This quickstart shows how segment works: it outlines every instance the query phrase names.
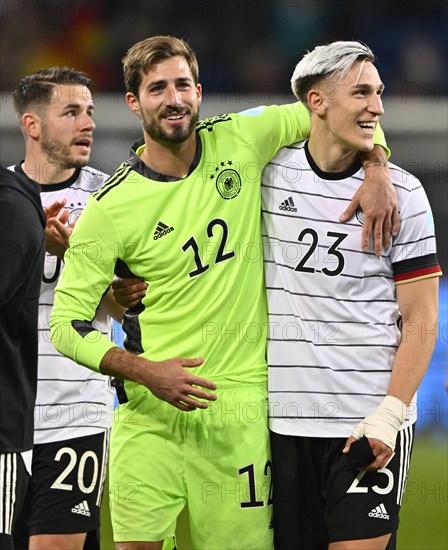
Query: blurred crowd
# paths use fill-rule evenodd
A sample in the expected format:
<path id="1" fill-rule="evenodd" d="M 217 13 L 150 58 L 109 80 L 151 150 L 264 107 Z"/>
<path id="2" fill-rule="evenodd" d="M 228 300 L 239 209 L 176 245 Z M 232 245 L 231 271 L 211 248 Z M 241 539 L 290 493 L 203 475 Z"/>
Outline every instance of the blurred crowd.
<path id="1" fill-rule="evenodd" d="M 137 0 L 122 2 L 110 0 L 0 0 L 0 75 L 2 91 L 10 91 L 23 75 L 43 66 L 67 65 L 89 72 L 100 91 L 123 91 L 121 59 L 131 44 L 145 37 L 156 34 L 171 34 L 187 39 L 197 52 L 201 69 L 200 79 L 209 93 L 256 94 L 289 94 L 288 79 L 298 58 L 316 45 L 338 39 L 357 39 L 367 42 L 378 55 L 382 75 L 389 93 L 398 95 L 441 96 L 448 92 L 446 61 L 448 54 L 447 27 L 447 3 L 443 0 L 394 0 L 365 0 L 361 2 L 354 0 Z"/>

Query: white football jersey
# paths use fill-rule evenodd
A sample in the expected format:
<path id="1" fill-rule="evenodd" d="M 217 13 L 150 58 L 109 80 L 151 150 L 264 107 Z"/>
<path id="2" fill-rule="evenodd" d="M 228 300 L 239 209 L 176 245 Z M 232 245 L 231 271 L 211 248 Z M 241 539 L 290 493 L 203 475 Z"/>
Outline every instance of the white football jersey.
<path id="1" fill-rule="evenodd" d="M 43 279 L 41 289 L 39 307 L 39 350 L 37 395 L 35 410 L 35 444 L 39 444 L 92 435 L 111 427 L 114 399 L 114 392 L 109 378 L 79 365 L 59 353 L 51 343 L 49 325 L 50 315 L 54 300 L 54 291 L 64 264 L 62 260 L 46 253 Z M 90 194 L 98 190 L 109 176 L 91 167 L 85 167 L 75 171 L 72 177 L 61 183 L 42 185 L 41 197 L 43 207 L 48 206 L 57 200 L 67 200 L 65 208 L 70 210 L 68 223 L 73 224 L 82 212 Z M 103 333 L 111 337 L 111 321 L 103 312 L 99 311 L 94 321 Z M 23 170 L 18 166 L 13 169 L 24 175 Z"/>
<path id="2" fill-rule="evenodd" d="M 363 225 L 363 213 L 360 209 L 349 222 L 342 224 L 338 219 L 363 181 L 364 172 L 360 164 L 343 173 L 327 173 L 320 170 L 309 155 L 305 141 L 280 151 L 265 170 L 262 186 L 263 233 L 269 316 L 268 353 L 270 429 L 281 434 L 321 437 L 348 437 L 356 424 L 376 409 L 386 394 L 396 351 L 400 342 L 400 315 L 395 294 L 395 285 L 403 282 L 442 274 L 437 260 L 432 213 L 421 183 L 412 175 L 390 164 L 393 183 L 398 193 L 401 223 L 400 230 L 391 247 L 379 257 L 374 254 L 372 245 L 368 253 L 361 252 L 361 236 Z M 408 419 L 404 426 L 416 420 L 416 403 L 409 408 Z"/>

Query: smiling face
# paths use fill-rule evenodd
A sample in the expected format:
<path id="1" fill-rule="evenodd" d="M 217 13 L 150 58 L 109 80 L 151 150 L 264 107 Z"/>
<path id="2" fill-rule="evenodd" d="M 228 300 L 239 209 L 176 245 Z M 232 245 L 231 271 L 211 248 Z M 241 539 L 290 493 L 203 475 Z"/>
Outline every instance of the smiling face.
<path id="1" fill-rule="evenodd" d="M 357 61 L 353 65 L 347 75 L 343 78 L 338 80 L 330 77 L 321 81 L 317 92 L 312 90 L 307 94 L 311 106 L 316 98 L 313 94 L 321 94 L 320 102 L 314 111 L 325 124 L 325 130 L 329 132 L 334 143 L 339 143 L 345 149 L 353 149 L 359 151 L 370 151 L 373 147 L 373 136 L 380 117 L 384 112 L 381 97 L 384 88 L 375 65 L 368 61 Z"/>
<path id="2" fill-rule="evenodd" d="M 199 107 L 202 96 L 200 84 L 195 84 L 188 64 L 184 57 L 176 56 L 165 60 L 152 67 L 147 74 L 143 76 L 137 97 L 129 91 L 126 95 L 126 99 L 130 108 L 141 120 L 144 131 L 149 138 L 155 141 L 163 143 L 183 143 L 193 134 L 195 125 L 199 118 Z"/>
<path id="3" fill-rule="evenodd" d="M 39 139 L 41 149 L 50 164 L 59 166 L 63 169 L 77 168 L 85 166 L 89 161 L 93 139 L 93 131 L 95 127 L 92 118 L 94 108 L 91 93 L 86 86 L 66 84 L 68 85 L 55 85 L 51 102 L 42 109 Z"/>

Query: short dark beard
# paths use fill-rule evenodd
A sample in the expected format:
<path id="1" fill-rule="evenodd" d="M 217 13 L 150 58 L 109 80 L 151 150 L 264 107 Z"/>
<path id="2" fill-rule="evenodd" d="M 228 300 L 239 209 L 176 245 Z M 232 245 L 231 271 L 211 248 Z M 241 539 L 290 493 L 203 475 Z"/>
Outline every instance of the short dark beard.
<path id="1" fill-rule="evenodd" d="M 88 158 L 81 160 L 75 160 L 71 154 L 70 147 L 51 136 L 47 126 L 43 121 L 42 123 L 42 136 L 41 147 L 43 152 L 46 156 L 50 164 L 58 166 L 63 170 L 75 168 L 80 168 L 86 166 L 90 162 Z"/>
<path id="2" fill-rule="evenodd" d="M 144 130 L 150 137 L 156 141 L 160 141 L 170 143 L 181 143 L 187 140 L 192 134 L 199 119 L 199 109 L 197 111 L 191 114 L 190 123 L 185 129 L 180 126 L 174 128 L 169 132 L 164 131 L 157 123 L 145 121 L 142 117 L 142 125 Z"/>

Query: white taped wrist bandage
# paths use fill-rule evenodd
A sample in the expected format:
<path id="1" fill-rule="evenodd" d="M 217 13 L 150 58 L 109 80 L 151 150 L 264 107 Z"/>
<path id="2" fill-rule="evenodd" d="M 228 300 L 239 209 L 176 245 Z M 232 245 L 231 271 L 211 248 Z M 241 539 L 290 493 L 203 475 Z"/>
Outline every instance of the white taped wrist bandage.
<path id="1" fill-rule="evenodd" d="M 364 436 L 381 440 L 394 451 L 397 434 L 407 414 L 407 405 L 397 398 L 392 396 L 386 396 L 383 401 L 372 414 L 368 416 L 354 428 L 352 435 L 358 439 Z"/>

